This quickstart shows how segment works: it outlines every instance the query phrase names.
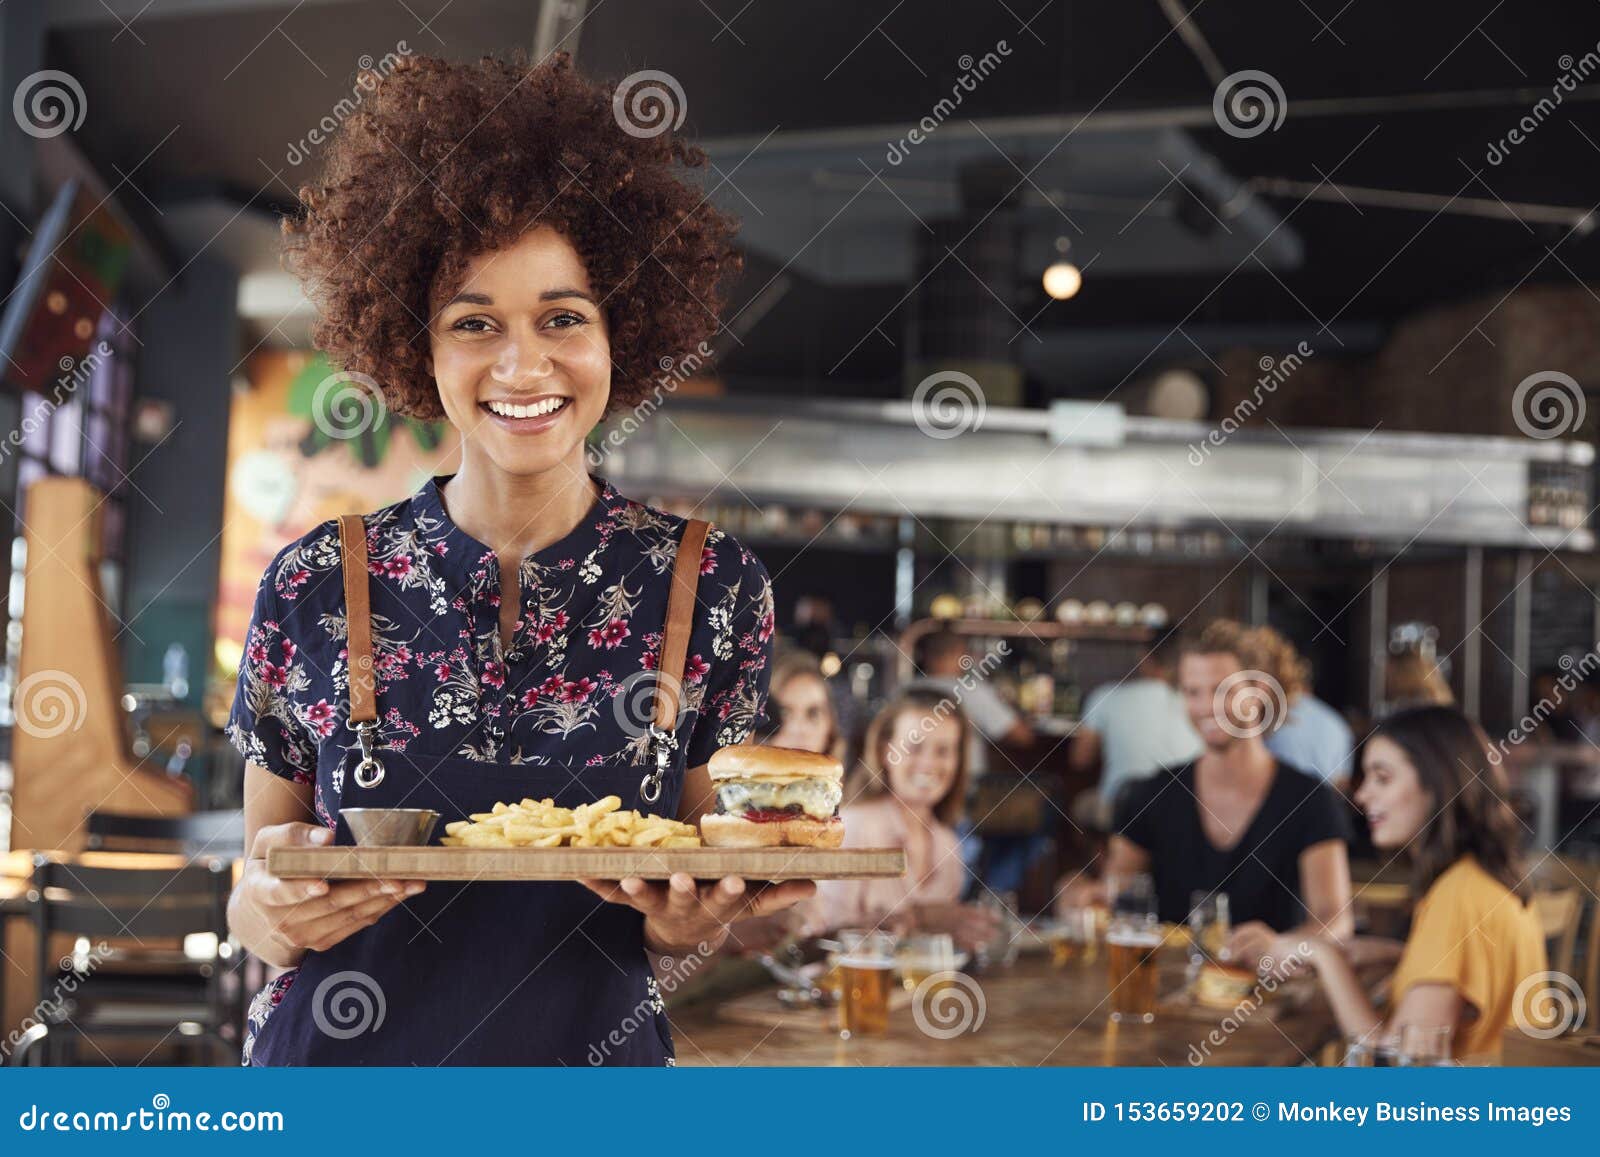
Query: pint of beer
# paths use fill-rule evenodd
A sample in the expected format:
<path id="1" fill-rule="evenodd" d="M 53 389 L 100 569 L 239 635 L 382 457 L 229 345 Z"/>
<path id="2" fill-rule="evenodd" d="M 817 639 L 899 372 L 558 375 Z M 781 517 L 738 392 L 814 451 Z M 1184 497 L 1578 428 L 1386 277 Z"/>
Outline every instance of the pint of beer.
<path id="1" fill-rule="evenodd" d="M 881 1034 L 887 1031 L 890 992 L 894 985 L 895 939 L 886 933 L 869 932 L 844 945 L 847 950 L 837 959 L 840 981 L 839 1004 L 839 1028 L 842 1039 L 849 1039 L 858 1034 Z"/>
<path id="2" fill-rule="evenodd" d="M 1110 991 L 1109 998 L 1111 1020 L 1117 1022 L 1154 1022 L 1157 996 L 1157 955 L 1162 939 L 1159 929 L 1148 923 L 1113 923 L 1107 934 Z"/>
<path id="3" fill-rule="evenodd" d="M 849 1039 L 859 1034 L 881 1034 L 887 1032 L 890 991 L 893 986 L 894 960 L 888 956 L 848 955 L 840 960 L 841 989 L 839 1008 L 840 1037 Z"/>

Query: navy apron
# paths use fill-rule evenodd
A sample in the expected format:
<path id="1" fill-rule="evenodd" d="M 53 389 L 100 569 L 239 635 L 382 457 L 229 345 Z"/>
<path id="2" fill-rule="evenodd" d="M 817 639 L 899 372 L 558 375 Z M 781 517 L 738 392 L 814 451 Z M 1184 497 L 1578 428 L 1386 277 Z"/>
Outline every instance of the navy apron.
<path id="1" fill-rule="evenodd" d="M 251 1054 L 252 1065 L 671 1065 L 675 1058 L 664 1006 L 644 948 L 642 913 L 601 899 L 575 882 L 434 882 L 374 923 L 324 952 L 307 951 L 292 985 L 257 1033 Z M 320 790 L 332 806 L 430 808 L 440 812 L 439 827 L 502 802 L 550 797 L 566 808 L 616 794 L 624 807 L 675 816 L 685 774 L 673 729 L 679 706 L 677 694 L 707 523 L 691 520 L 679 548 L 660 659 L 652 765 L 605 767 L 489 763 L 457 756 L 427 757 L 371 749 L 372 730 L 357 728 L 361 749 L 353 753 L 325 743 L 317 768 Z M 359 518 L 341 521 L 350 627 L 351 719 L 377 719 L 372 692 L 364 533 Z M 342 817 L 336 828 L 336 844 L 356 843 Z"/>

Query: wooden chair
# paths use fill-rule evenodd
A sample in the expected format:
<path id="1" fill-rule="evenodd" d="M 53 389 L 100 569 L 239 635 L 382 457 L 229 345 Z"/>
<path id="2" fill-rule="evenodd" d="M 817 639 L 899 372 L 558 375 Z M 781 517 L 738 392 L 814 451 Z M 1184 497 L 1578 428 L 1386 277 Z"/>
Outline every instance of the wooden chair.
<path id="1" fill-rule="evenodd" d="M 106 867 L 41 856 L 35 858 L 32 885 L 37 948 L 38 1004 L 48 1031 L 40 1044 L 46 1065 L 72 1058 L 78 1039 L 104 1037 L 165 1039 L 180 1030 L 180 1042 L 203 1041 L 222 1064 L 234 1059 L 242 1016 L 238 998 L 229 992 L 226 904 L 232 884 L 231 861 L 221 858 L 163 867 Z M 62 934 L 120 945 L 115 951 L 81 968 L 66 957 L 59 968 L 56 954 Z M 214 937 L 215 952 L 198 958 L 170 946 L 196 934 Z"/>
<path id="2" fill-rule="evenodd" d="M 170 816 L 137 815 L 100 811 L 90 811 L 85 820 L 88 849 L 133 852 L 170 852 L 190 856 L 241 858 L 244 852 L 244 820 L 242 810 L 230 810 Z"/>
<path id="3" fill-rule="evenodd" d="M 1575 968 L 1577 940 L 1584 909 L 1584 892 L 1578 888 L 1537 891 L 1534 895 L 1533 902 L 1547 945 L 1549 965 L 1552 970 L 1571 976 Z"/>

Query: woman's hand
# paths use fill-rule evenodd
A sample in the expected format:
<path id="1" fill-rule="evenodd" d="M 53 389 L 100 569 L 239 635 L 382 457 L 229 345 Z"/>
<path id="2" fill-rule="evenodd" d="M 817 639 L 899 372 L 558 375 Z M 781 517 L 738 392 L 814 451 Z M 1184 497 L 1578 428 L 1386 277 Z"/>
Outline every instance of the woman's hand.
<path id="1" fill-rule="evenodd" d="M 950 934 L 958 946 L 971 952 L 993 939 L 1000 927 L 999 916 L 993 911 L 978 905 L 951 902 L 918 905 L 914 912 L 913 925 L 916 931 Z"/>
<path id="2" fill-rule="evenodd" d="M 387 880 L 328 881 L 278 878 L 266 870 L 266 855 L 272 847 L 326 846 L 334 835 L 324 827 L 298 821 L 262 827 L 253 841 L 249 858 L 229 900 L 229 925 L 244 946 L 269 964 L 286 967 L 298 964 L 306 951 L 324 951 L 379 920 L 399 903 L 425 890 L 423 881 Z"/>
<path id="3" fill-rule="evenodd" d="M 742 919 L 772 915 L 814 895 L 816 888 L 814 882 L 797 880 L 768 885 L 748 894 L 744 879 L 732 875 L 712 884 L 697 885 L 692 875 L 677 872 L 666 882 L 650 882 L 633 876 L 619 881 L 581 880 L 582 885 L 606 901 L 631 907 L 645 915 L 644 934 L 647 949 L 681 954 L 704 943 L 713 953 L 727 939 L 731 922 Z"/>

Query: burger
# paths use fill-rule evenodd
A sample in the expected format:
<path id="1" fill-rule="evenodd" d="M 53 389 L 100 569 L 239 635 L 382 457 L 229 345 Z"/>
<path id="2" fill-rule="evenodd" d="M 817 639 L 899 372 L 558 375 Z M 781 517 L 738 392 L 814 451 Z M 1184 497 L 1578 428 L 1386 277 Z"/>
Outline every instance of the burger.
<path id="1" fill-rule="evenodd" d="M 1232 1008 L 1251 998 L 1256 988 L 1257 978 L 1254 970 L 1226 964 L 1208 959 L 1202 964 L 1196 977 L 1193 994 L 1197 1003 L 1210 1008 Z"/>
<path id="2" fill-rule="evenodd" d="M 704 845 L 715 847 L 808 846 L 834 848 L 841 846 L 844 828 L 838 813 L 842 795 L 843 768 L 838 759 L 798 749 L 744 744 L 721 748 L 710 757 L 707 767 L 715 792 L 715 812 L 701 816 L 700 827 Z"/>

